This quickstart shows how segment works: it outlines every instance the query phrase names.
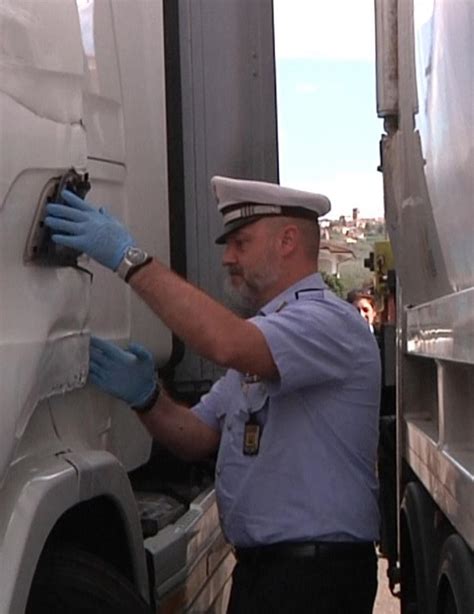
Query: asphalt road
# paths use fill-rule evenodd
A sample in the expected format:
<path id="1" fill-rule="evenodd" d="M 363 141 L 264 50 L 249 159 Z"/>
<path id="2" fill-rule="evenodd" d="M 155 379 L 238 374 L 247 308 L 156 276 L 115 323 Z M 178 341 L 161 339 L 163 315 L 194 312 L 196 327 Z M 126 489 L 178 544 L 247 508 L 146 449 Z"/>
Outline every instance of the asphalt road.
<path id="1" fill-rule="evenodd" d="M 378 573 L 378 589 L 373 614 L 400 614 L 400 600 L 392 596 L 388 587 L 388 583 L 386 575 L 387 563 L 386 559 L 379 558 Z"/>

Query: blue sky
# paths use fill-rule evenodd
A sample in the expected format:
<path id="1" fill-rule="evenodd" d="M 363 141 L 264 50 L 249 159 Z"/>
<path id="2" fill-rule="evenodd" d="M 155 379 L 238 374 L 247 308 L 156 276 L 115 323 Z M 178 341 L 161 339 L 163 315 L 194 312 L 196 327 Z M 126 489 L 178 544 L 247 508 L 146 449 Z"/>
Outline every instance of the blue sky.
<path id="1" fill-rule="evenodd" d="M 274 0 L 277 71 L 277 89 L 281 185 L 325 193 L 332 200 L 332 210 L 327 217 L 336 219 L 340 215 L 351 215 L 352 207 L 359 207 L 361 217 L 383 216 L 382 190 L 382 176 L 376 170 L 379 160 L 378 144 L 383 124 L 376 116 L 373 0 Z"/>

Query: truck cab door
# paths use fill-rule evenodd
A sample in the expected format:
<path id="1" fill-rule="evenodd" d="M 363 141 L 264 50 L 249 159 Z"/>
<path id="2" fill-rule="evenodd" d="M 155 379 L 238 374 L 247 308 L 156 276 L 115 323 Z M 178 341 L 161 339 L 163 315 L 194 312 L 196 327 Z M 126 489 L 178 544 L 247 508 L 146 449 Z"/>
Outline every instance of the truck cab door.
<path id="1" fill-rule="evenodd" d="M 169 260 L 168 194 L 163 34 L 161 3 L 100 0 L 75 0 L 84 56 L 83 119 L 86 134 L 87 162 L 91 188 L 87 198 L 124 222 L 139 245 L 165 262 Z M 151 439 L 133 413 L 122 403 L 88 385 L 70 395 L 66 405 L 58 398 L 52 399 L 51 405 L 57 431 L 70 448 L 84 442 L 93 447 L 110 451 L 130 470 L 148 460 L 151 447 Z M 92 261 L 82 258 L 82 266 L 93 274 L 88 329 L 94 334 L 125 346 L 130 339 L 143 343 L 153 352 L 158 363 L 163 364 L 168 360 L 171 350 L 171 334 L 158 319 L 132 292 L 130 287 L 109 271 Z M 139 32 L 140 36 L 130 36 L 131 32 Z"/>
<path id="2" fill-rule="evenodd" d="M 71 0 L 63 2 L 24 0 L 5 0 L 0 7 L 0 30 L 3 36 L 0 51 L 0 308 L 0 411 L 2 426 L 0 433 L 0 476 L 4 472 L 36 406 L 42 400 L 84 385 L 88 366 L 88 337 L 86 333 L 90 303 L 91 280 L 88 274 L 74 267 L 41 266 L 25 260 L 25 251 L 45 186 L 71 168 L 83 173 L 87 164 L 86 136 L 83 124 L 83 55 L 81 38 L 75 3 Z"/>
<path id="3" fill-rule="evenodd" d="M 5 472 L 37 406 L 45 407 L 63 447 L 106 449 L 116 454 L 128 469 L 147 459 L 151 441 L 137 421 L 120 403 L 86 385 L 90 332 L 124 344 L 131 338 L 147 343 L 161 363 L 166 362 L 171 346 L 170 334 L 115 276 L 82 256 L 75 267 L 63 262 L 31 258 L 37 236 L 41 236 L 41 210 L 50 191 L 68 171 L 90 180 L 89 198 L 127 223 L 140 246 L 168 261 L 167 181 L 162 46 L 161 4 L 83 0 L 4 0 L 0 6 L 0 129 L 0 395 L 1 403 L 0 476 Z M 130 37 L 130 31 L 141 29 L 142 37 Z"/>

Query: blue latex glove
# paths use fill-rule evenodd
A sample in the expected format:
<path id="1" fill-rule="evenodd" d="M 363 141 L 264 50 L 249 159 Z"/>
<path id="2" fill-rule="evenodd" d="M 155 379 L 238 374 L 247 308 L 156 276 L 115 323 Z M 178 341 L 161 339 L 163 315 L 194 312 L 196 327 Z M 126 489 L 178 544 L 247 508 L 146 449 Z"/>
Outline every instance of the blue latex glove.
<path id="1" fill-rule="evenodd" d="M 149 351 L 139 344 L 131 343 L 125 351 L 116 345 L 103 339 L 92 336 L 90 344 L 90 357 L 89 380 L 103 391 L 124 401 L 131 406 L 138 408 L 145 406 L 155 393 L 158 384 L 153 357 Z"/>
<path id="2" fill-rule="evenodd" d="M 60 194 L 67 204 L 51 203 L 46 206 L 47 216 L 43 222 L 52 230 L 52 240 L 56 243 L 75 249 L 86 254 L 104 266 L 115 271 L 120 263 L 127 249 L 136 244 L 126 228 L 115 218 L 107 213 L 103 208 L 98 209 L 69 191 L 65 190 Z"/>

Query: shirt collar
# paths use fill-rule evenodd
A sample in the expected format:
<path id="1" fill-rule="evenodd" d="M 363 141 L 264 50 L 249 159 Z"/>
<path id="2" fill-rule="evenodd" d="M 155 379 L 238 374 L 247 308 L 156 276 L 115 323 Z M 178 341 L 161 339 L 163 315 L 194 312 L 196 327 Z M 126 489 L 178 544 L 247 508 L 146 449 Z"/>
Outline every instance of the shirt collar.
<path id="1" fill-rule="evenodd" d="M 309 293 L 312 290 L 319 291 L 327 289 L 320 273 L 315 273 L 301 279 L 268 302 L 258 313 L 258 315 L 266 315 L 279 311 L 287 304 L 298 299 L 298 293 L 307 292 Z"/>

